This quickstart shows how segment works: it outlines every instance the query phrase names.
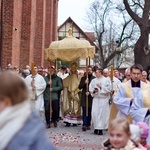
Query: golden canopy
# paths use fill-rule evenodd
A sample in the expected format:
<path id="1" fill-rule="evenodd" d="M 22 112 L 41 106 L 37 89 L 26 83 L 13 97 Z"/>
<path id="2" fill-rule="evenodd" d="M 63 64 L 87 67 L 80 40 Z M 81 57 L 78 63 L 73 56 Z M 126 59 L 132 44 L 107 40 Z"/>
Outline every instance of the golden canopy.
<path id="1" fill-rule="evenodd" d="M 71 61 L 75 60 L 79 58 L 81 59 L 85 59 L 89 57 L 93 59 L 94 58 L 95 48 L 95 47 L 90 45 L 90 43 L 86 40 L 80 40 L 74 37 L 70 36 L 65 38 L 64 39 L 59 41 L 55 41 L 50 44 L 49 48 L 45 49 L 45 60 L 52 61 L 58 59 L 60 59 L 64 61 Z"/>

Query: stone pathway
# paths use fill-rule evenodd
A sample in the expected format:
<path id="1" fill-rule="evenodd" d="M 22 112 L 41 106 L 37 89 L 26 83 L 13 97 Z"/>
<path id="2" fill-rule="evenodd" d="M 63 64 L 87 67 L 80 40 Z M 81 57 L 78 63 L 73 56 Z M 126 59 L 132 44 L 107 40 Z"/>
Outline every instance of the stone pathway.
<path id="1" fill-rule="evenodd" d="M 100 150 L 101 148 L 101 144 L 108 138 L 108 134 L 105 130 L 103 133 L 105 134 L 103 136 L 97 135 L 96 136 L 93 132 L 93 129 L 89 130 L 85 132 L 82 131 L 82 126 L 77 126 L 65 127 L 65 125 L 61 120 L 58 124 L 58 127 L 56 128 L 52 126 L 50 129 L 46 129 L 46 134 L 47 132 L 48 136 L 53 143 L 56 147 L 59 150 Z"/>

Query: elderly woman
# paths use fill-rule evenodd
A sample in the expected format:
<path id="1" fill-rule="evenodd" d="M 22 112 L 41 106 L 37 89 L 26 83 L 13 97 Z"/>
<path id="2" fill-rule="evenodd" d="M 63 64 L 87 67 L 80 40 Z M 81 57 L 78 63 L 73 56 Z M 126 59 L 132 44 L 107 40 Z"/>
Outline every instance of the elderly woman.
<path id="1" fill-rule="evenodd" d="M 0 150 L 15 150 L 19 149 L 34 150 L 42 150 L 40 149 L 49 150 L 55 150 L 55 149 L 46 136 L 44 132 L 44 125 L 43 125 L 41 120 L 37 114 L 31 110 L 30 102 L 26 99 L 28 99 L 28 90 L 24 81 L 24 80 L 12 72 L 7 71 L 9 72 L 2 72 L 0 75 Z"/>

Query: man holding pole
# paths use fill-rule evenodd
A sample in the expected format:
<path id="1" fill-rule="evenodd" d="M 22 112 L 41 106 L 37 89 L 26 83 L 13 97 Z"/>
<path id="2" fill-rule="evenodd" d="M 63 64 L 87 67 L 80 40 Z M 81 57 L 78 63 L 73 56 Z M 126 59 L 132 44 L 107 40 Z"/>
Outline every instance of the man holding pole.
<path id="1" fill-rule="evenodd" d="M 51 66 L 49 69 L 49 74 L 45 77 L 44 78 L 46 82 L 46 88 L 44 92 L 44 99 L 45 115 L 47 126 L 45 127 L 50 128 L 50 118 L 52 123 L 53 122 L 54 123 L 54 127 L 57 127 L 57 122 L 59 118 L 59 91 L 62 90 L 63 86 L 62 88 L 62 82 L 60 78 L 56 75 L 56 71 L 54 66 Z M 50 115 L 51 113 L 51 117 Z"/>
<path id="2" fill-rule="evenodd" d="M 88 93 L 90 92 L 86 92 L 86 87 L 87 83 L 89 85 L 91 81 L 91 80 L 95 78 L 92 74 L 93 73 L 92 68 L 90 65 L 88 68 L 88 78 L 85 76 L 82 77 L 80 83 L 78 87 L 80 89 L 82 89 L 81 99 L 82 115 L 82 122 L 83 120 L 82 130 L 85 131 L 90 129 L 91 121 L 91 116 L 92 100 L 93 99 L 92 96 Z M 88 108 L 86 108 L 86 96 L 88 96 Z M 86 111 L 88 111 L 88 114 L 86 114 Z"/>

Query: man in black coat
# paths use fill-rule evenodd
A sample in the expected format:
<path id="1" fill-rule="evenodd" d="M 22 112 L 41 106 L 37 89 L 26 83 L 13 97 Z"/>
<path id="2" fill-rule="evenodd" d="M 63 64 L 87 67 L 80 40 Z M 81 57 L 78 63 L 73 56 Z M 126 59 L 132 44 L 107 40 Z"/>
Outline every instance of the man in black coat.
<path id="1" fill-rule="evenodd" d="M 92 100 L 93 99 L 92 96 L 88 93 L 90 92 L 86 92 L 86 85 L 88 82 L 88 86 L 90 84 L 91 80 L 95 78 L 92 74 L 93 73 L 92 68 L 90 65 L 88 68 L 88 80 L 86 76 L 86 75 L 82 77 L 80 83 L 78 87 L 80 89 L 82 89 L 81 99 L 82 115 L 83 124 L 82 129 L 83 131 L 90 130 L 91 120 L 91 116 Z M 86 95 L 88 95 L 88 116 L 86 116 Z"/>

